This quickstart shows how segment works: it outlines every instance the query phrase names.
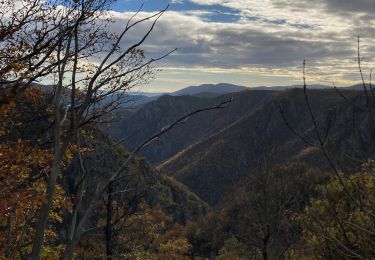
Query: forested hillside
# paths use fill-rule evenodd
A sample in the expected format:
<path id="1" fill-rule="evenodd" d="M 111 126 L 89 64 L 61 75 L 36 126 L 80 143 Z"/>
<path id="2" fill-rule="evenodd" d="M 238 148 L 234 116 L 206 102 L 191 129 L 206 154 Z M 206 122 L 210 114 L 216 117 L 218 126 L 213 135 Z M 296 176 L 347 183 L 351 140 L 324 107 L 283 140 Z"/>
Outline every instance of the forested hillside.
<path id="1" fill-rule="evenodd" d="M 159 163 L 159 170 L 180 180 L 205 201 L 213 205 L 243 177 L 249 174 L 249 169 L 257 168 L 260 162 L 268 156 L 270 161 L 275 164 L 286 162 L 301 161 L 323 169 L 328 166 L 321 152 L 317 149 L 308 145 L 289 129 L 287 123 L 292 127 L 301 132 L 309 139 L 315 139 L 314 127 L 308 112 L 302 88 L 283 91 L 246 91 L 233 94 L 233 100 L 228 108 L 221 111 L 209 112 L 190 119 L 146 149 L 142 154 L 152 162 Z M 125 136 L 123 144 L 128 147 L 133 148 L 148 135 L 165 126 L 180 116 L 205 104 L 214 104 L 221 100 L 226 100 L 226 95 L 210 99 L 187 96 L 177 97 L 166 96 L 146 105 L 133 113 L 126 114 L 123 120 L 112 125 L 109 130 L 118 140 Z M 360 113 L 356 113 L 336 91 L 328 90 L 309 90 L 309 96 L 320 127 L 324 131 L 332 131 L 329 140 L 331 149 L 339 150 L 350 154 L 352 142 L 359 145 L 360 137 L 351 132 L 352 124 L 357 124 L 350 119 L 355 115 L 359 124 L 366 124 Z M 349 98 L 356 98 L 361 92 L 345 90 L 345 95 Z M 140 129 L 131 134 L 130 129 Z M 369 137 L 369 133 L 360 133 Z M 369 157 L 371 152 L 367 151 Z"/>
<path id="2" fill-rule="evenodd" d="M 106 197 L 101 200 L 91 216 L 88 225 L 94 230 L 87 232 L 94 237 L 83 241 L 77 252 L 85 252 L 86 257 L 105 255 L 106 247 L 110 247 L 111 254 L 132 257 L 151 256 L 159 254 L 164 242 L 172 246 L 175 240 L 185 247 L 163 251 L 163 255 L 186 254 L 190 244 L 184 236 L 184 225 L 189 221 L 198 219 L 208 213 L 208 206 L 182 184 L 172 178 L 160 174 L 154 171 L 146 160 L 134 156 L 121 173 L 116 181 L 111 182 L 106 191 Z M 32 228 L 25 223 L 25 220 L 34 225 L 36 220 L 35 212 L 40 202 L 40 195 L 36 196 L 44 187 L 43 177 L 36 173 L 49 169 L 51 157 L 51 136 L 47 135 L 49 127 L 48 95 L 33 87 L 28 89 L 21 95 L 12 111 L 17 123 L 9 128 L 8 121 L 3 121 L 6 132 L 2 135 L 2 178 L 10 186 L 2 187 L 1 210 L 6 211 L 8 207 L 18 208 L 11 216 L 18 220 L 12 224 L 15 230 L 8 239 L 14 243 L 13 247 L 7 244 L 6 235 L 1 233 L 1 242 L 5 249 L 10 248 L 15 256 L 27 251 L 32 237 Z M 53 257 L 60 254 L 62 250 L 60 242 L 65 240 L 70 231 L 72 218 L 72 206 L 78 207 L 77 220 L 83 218 L 87 209 L 92 205 L 91 199 L 100 185 L 106 182 L 110 175 L 125 163 L 130 153 L 114 141 L 104 132 L 94 127 L 82 128 L 80 135 L 80 148 L 72 145 L 64 157 L 64 175 L 58 181 L 58 196 L 54 202 L 53 218 L 48 227 L 49 236 L 52 241 L 43 251 L 46 256 Z M 130 230 L 135 239 L 133 244 L 125 246 L 119 241 L 130 238 L 127 234 Z M 8 144 L 13 146 L 14 155 L 6 153 Z M 11 176 L 6 174 L 6 169 L 13 169 L 16 173 Z M 27 227 L 27 233 L 18 228 L 22 226 Z M 6 223 L 6 215 L 1 217 L 2 223 Z M 103 236 L 102 230 L 111 231 Z M 147 239 L 142 238 L 146 233 L 150 237 Z M 29 174 L 33 174 L 33 179 L 28 179 Z M 52 247 L 56 247 L 59 251 L 52 251 Z M 150 230 L 150 224 L 157 226 Z"/>
<path id="3" fill-rule="evenodd" d="M 336 214 L 347 214 L 355 209 L 342 205 L 338 200 L 342 195 L 345 202 L 357 200 L 357 196 L 364 196 L 366 206 L 360 202 L 361 207 L 367 207 L 371 196 L 367 187 L 358 188 L 365 194 L 359 195 L 353 190 L 363 180 L 372 181 L 371 177 L 373 164 L 371 160 L 374 156 L 374 142 L 373 122 L 366 109 L 367 103 L 366 95 L 360 90 L 337 90 L 333 89 L 313 90 L 299 88 L 278 92 L 247 91 L 235 94 L 230 106 L 224 110 L 215 112 L 215 122 L 222 122 L 215 125 L 209 114 L 204 114 L 183 124 L 181 132 L 170 132 L 170 142 L 160 140 L 155 146 L 161 151 L 168 149 L 182 139 L 187 140 L 180 133 L 202 133 L 207 126 L 206 135 L 192 135 L 194 142 L 173 148 L 178 152 L 155 167 L 160 173 L 170 175 L 183 183 L 213 208 L 205 217 L 188 225 L 189 239 L 193 247 L 192 254 L 207 257 L 215 255 L 222 259 L 256 259 L 261 256 L 265 259 L 276 259 L 282 257 L 297 258 L 315 255 L 327 256 L 340 254 L 335 242 L 324 242 L 324 235 L 317 241 L 312 240 L 315 234 L 328 231 L 329 236 L 336 236 L 340 239 L 347 232 L 361 239 L 360 230 L 354 230 L 344 224 L 346 219 L 332 220 L 331 225 L 344 225 L 338 234 L 332 234 L 330 230 L 325 230 L 326 226 L 311 225 L 319 213 L 319 221 L 325 221 Z M 152 104 L 155 112 L 153 117 L 155 123 L 162 121 L 170 110 L 174 116 L 180 100 L 187 102 L 191 97 L 164 97 Z M 362 254 L 371 255 L 373 251 L 362 244 L 358 250 Z M 348 221 L 358 224 L 369 215 L 365 214 Z M 352 249 L 357 240 L 353 238 L 345 242 L 345 247 Z M 159 153 L 151 148 L 144 156 L 152 158 Z M 329 212 L 329 204 L 343 206 L 335 212 Z M 212 102 L 226 98 L 222 96 L 205 102 Z M 347 181 L 345 176 L 355 175 L 354 180 Z M 322 250 L 321 243 L 327 243 L 328 248 Z M 216 126 L 215 131 L 210 133 L 212 125 Z M 132 136 L 143 135 L 141 131 Z M 142 108 L 134 113 L 142 113 Z M 366 166 L 362 162 L 369 162 Z M 344 190 L 339 188 L 343 184 Z"/>
<path id="4" fill-rule="evenodd" d="M 233 95 L 233 100 L 230 105 L 225 110 L 209 111 L 190 118 L 181 124 L 172 131 L 164 135 L 156 142 L 142 151 L 141 155 L 145 156 L 151 163 L 157 164 L 173 156 L 180 151 L 201 141 L 239 119 L 254 109 L 260 104 L 278 92 L 268 91 L 253 91 L 249 90 L 247 91 L 224 95 L 212 98 L 205 98 L 194 96 L 162 96 L 157 100 L 149 103 L 134 111 L 119 111 L 114 121 L 108 128 L 108 132 L 117 140 L 121 140 L 124 146 L 133 149 L 148 137 L 159 130 L 185 114 L 200 108 L 216 104 L 228 99 Z"/>
<path id="5" fill-rule="evenodd" d="M 313 167 L 318 166 L 323 169 L 327 165 L 321 153 L 316 149 L 310 147 L 306 144 L 288 128 L 280 113 L 280 105 L 288 117 L 289 122 L 295 129 L 302 129 L 307 138 L 314 138 L 313 125 L 308 115 L 302 90 L 293 90 L 282 94 L 263 104 L 231 125 L 227 126 L 221 131 L 200 142 L 160 165 L 159 168 L 184 183 L 205 200 L 213 205 L 217 203 L 223 195 L 237 183 L 243 177 L 251 173 L 251 169 L 256 169 L 262 160 L 267 159 L 274 164 L 295 161 L 310 161 Z M 328 112 L 342 101 L 333 90 L 320 92 L 314 91 L 310 95 L 319 121 L 322 125 L 322 129 L 326 128 Z M 332 129 L 334 136 L 339 134 L 347 128 L 337 124 L 337 128 Z M 336 143 L 337 147 L 343 145 Z M 344 142 L 340 137 L 339 142 Z M 348 116 L 342 114 L 339 116 Z"/>

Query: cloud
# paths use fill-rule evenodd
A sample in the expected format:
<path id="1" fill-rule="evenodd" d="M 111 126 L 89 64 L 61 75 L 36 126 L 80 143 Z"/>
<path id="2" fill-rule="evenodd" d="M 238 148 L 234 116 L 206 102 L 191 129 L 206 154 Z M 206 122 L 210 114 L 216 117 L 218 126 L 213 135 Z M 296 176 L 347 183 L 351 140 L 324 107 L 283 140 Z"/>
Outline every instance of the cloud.
<path id="1" fill-rule="evenodd" d="M 324 9 L 329 12 L 336 14 L 353 13 L 374 13 L 375 9 L 374 0 L 354 0 L 356 1 L 350 0 L 318 0 L 314 1 L 302 0 L 297 5 L 303 8 L 317 8 Z M 291 2 L 287 0 L 277 1 L 282 4 L 290 4 Z"/>
<path id="2" fill-rule="evenodd" d="M 199 5 L 220 5 L 233 9 L 233 13 L 238 13 L 239 19 L 231 21 L 223 20 L 211 20 L 206 17 L 215 14 L 207 8 L 187 11 L 169 11 L 160 19 L 155 29 L 143 46 L 148 56 L 157 57 L 168 51 L 177 47 L 178 51 L 160 63 L 161 67 L 175 68 L 177 70 L 190 69 L 209 73 L 215 70 L 227 70 L 237 74 L 245 71 L 257 71 L 259 75 L 263 74 L 295 77 L 300 74 L 302 60 L 307 58 L 310 76 L 320 83 L 341 82 L 347 82 L 357 80 L 355 72 L 356 36 L 363 35 L 362 46 L 362 52 L 368 64 L 374 60 L 374 49 L 375 43 L 371 36 L 375 34 L 375 29 L 372 19 L 374 6 L 369 4 L 374 0 L 358 0 L 355 4 L 351 1 L 327 0 L 308 1 L 274 0 L 239 0 L 235 1 L 219 0 L 189 0 Z M 140 24 L 136 29 L 132 31 L 123 43 L 125 45 L 140 38 L 147 28 L 147 24 Z M 133 13 L 125 13 L 113 12 L 116 21 L 113 27 L 113 31 L 119 31 L 126 20 Z M 148 12 L 139 13 L 138 20 L 152 13 Z M 343 12 L 351 12 L 352 15 L 343 16 Z"/>

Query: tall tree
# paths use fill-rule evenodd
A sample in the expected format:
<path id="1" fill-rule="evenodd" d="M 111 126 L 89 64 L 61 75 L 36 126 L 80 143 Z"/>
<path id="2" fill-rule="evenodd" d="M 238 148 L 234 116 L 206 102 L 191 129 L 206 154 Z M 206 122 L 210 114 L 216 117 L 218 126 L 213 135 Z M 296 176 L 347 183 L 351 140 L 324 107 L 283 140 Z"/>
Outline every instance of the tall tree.
<path id="1" fill-rule="evenodd" d="M 146 83 L 153 75 L 152 63 L 164 57 L 146 59 L 140 47 L 150 34 L 158 20 L 166 9 L 153 15 L 136 20 L 138 12 L 133 15 L 120 33 L 109 33 L 109 26 L 112 20 L 108 11 L 112 0 L 82 0 L 78 1 L 62 0 L 40 1 L 2 1 L 0 14 L 1 20 L 1 48 L 0 67 L 2 97 L 8 100 L 27 87 L 37 81 L 52 82 L 44 91 L 54 94 L 51 106 L 53 126 L 53 161 L 47 178 L 46 199 L 41 206 L 30 258 L 37 259 L 40 254 L 57 185 L 58 178 L 62 173 L 62 165 L 64 156 L 71 143 L 77 143 L 79 129 L 84 125 L 95 122 L 118 106 L 126 96 L 125 91 L 130 89 L 136 85 Z M 140 38 L 127 46 L 122 45 L 123 39 L 133 27 L 150 20 L 149 27 Z M 93 62 L 100 59 L 99 63 Z"/>
<path id="2" fill-rule="evenodd" d="M 46 186 L 44 178 L 50 169 L 53 158 L 52 150 L 45 143 L 49 141 L 45 131 L 49 126 L 48 120 L 43 119 L 49 116 L 48 107 L 44 93 L 39 89 L 27 88 L 10 101 L 0 103 L 0 126 L 1 130 L 0 137 L 0 179 L 2 184 L 0 188 L 0 248 L 2 249 L 0 254 L 9 258 L 21 258 L 29 251 L 35 231 L 33 227 L 37 221 L 37 212 L 44 200 L 44 193 Z M 61 222 L 61 210 L 69 205 L 62 188 L 58 185 L 57 190 L 50 213 L 52 223 Z M 48 239 L 54 241 L 56 237 L 56 229 L 49 225 L 47 232 Z M 42 253 L 51 257 L 53 255 L 46 252 L 51 248 L 47 246 Z M 60 248 L 56 242 L 48 245 Z M 63 163 L 69 163 L 66 155 Z"/>
<path id="3" fill-rule="evenodd" d="M 15 1 L 3 1 L 4 7 L 11 3 L 11 7 L 0 10 L 2 29 L 0 65 L 2 97 L 7 100 L 30 86 L 41 89 L 48 96 L 54 97 L 49 101 L 48 118 L 51 124 L 48 131 L 50 138 L 49 143 L 52 154 L 51 166 L 45 176 L 46 182 L 45 197 L 37 212 L 38 220 L 35 226 L 35 234 L 29 259 L 38 259 L 41 253 L 53 203 L 58 185 L 58 179 L 62 176 L 65 156 L 73 145 L 80 162 L 81 170 L 74 187 L 78 191 L 73 198 L 69 221 L 68 233 L 64 242 L 66 246 L 63 259 L 71 259 L 75 249 L 83 235 L 87 234 L 87 223 L 108 187 L 122 177 L 134 155 L 187 118 L 197 113 L 213 109 L 223 108 L 230 100 L 221 103 L 215 106 L 197 110 L 187 114 L 159 131 L 137 147 L 128 157 L 124 163 L 108 175 L 106 179 L 96 184 L 92 195 L 84 206 L 82 202 L 85 192 L 85 184 L 87 175 L 81 153 L 82 127 L 89 125 L 94 125 L 119 106 L 127 96 L 126 92 L 135 86 L 147 83 L 154 75 L 153 63 L 169 55 L 173 50 L 159 57 L 153 58 L 146 58 L 141 47 L 153 30 L 158 20 L 166 11 L 168 7 L 149 16 L 138 18 L 139 11 L 130 16 L 122 31 L 110 34 L 110 28 L 113 21 L 109 9 L 114 0 L 55 0 L 45 1 L 17 0 Z M 141 24 L 145 24 L 146 28 L 139 38 L 124 44 L 124 39 L 135 28 L 139 29 Z M 48 85 L 35 85 L 37 81 L 51 83 Z"/>

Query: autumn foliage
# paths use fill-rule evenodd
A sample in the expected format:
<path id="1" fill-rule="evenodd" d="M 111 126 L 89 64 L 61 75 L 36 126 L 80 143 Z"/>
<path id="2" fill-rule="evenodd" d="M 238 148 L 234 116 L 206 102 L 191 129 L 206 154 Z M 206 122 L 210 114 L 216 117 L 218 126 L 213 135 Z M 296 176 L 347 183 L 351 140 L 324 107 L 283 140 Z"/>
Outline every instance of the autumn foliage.
<path id="1" fill-rule="evenodd" d="M 344 186 L 336 176 L 325 186 L 319 186 L 320 196 L 312 200 L 310 206 L 306 208 L 304 212 L 298 216 L 303 232 L 302 240 L 306 255 L 323 259 L 332 258 L 359 258 L 372 259 L 375 255 L 374 245 L 375 225 L 375 165 L 373 161 L 364 163 L 361 171 L 344 180 Z"/>
<path id="2" fill-rule="evenodd" d="M 117 226 L 122 231 L 117 233 L 113 247 L 114 251 L 113 258 L 134 259 L 159 259 L 182 260 L 188 259 L 192 248 L 186 236 L 186 227 L 173 223 L 172 219 L 159 208 L 151 208 L 145 203 L 141 203 L 135 213 L 128 216 L 122 223 Z M 82 241 L 80 249 L 76 251 L 78 257 L 105 257 L 105 240 L 102 231 Z M 103 219 L 98 222 L 104 222 Z"/>
<path id="3" fill-rule="evenodd" d="M 40 89 L 30 87 L 15 95 L 1 95 L 2 101 L 0 108 L 0 140 L 0 177 L 2 185 L 0 187 L 0 251 L 2 256 L 17 258 L 24 256 L 30 249 L 34 232 L 34 228 L 40 206 L 44 203 L 46 186 L 45 178 L 49 173 L 53 156 L 52 152 L 48 144 L 48 136 L 44 130 L 43 125 L 48 129 L 48 110 L 45 103 L 46 97 Z M 69 204 L 61 186 L 59 185 L 53 205 L 53 209 L 50 214 L 52 223 L 62 223 L 62 208 Z M 57 256 L 59 251 L 49 250 L 49 246 L 58 247 L 56 243 L 46 246 L 42 254 L 46 257 Z M 50 241 L 56 241 L 57 237 L 55 227 L 49 226 L 46 239 Z M 40 128 L 29 128 L 34 124 L 39 124 Z"/>

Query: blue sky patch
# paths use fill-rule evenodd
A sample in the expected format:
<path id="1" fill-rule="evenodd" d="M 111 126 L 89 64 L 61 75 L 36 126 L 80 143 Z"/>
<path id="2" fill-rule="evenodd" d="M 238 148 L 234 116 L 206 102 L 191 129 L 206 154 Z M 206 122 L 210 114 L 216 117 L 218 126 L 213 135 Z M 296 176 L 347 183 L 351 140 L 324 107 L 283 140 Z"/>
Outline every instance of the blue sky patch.
<path id="1" fill-rule="evenodd" d="M 159 11 L 164 8 L 170 3 L 169 11 L 178 11 L 182 12 L 193 11 L 206 11 L 210 14 L 205 14 L 201 16 L 205 21 L 210 22 L 221 22 L 226 23 L 235 22 L 240 19 L 240 13 L 238 10 L 227 7 L 220 5 L 201 5 L 189 2 L 190 1 L 184 1 L 172 3 L 170 0 L 146 0 L 142 1 L 138 0 L 120 0 L 113 5 L 113 10 L 121 12 L 137 11 L 143 3 L 143 7 L 142 10 L 148 12 Z"/>

